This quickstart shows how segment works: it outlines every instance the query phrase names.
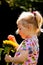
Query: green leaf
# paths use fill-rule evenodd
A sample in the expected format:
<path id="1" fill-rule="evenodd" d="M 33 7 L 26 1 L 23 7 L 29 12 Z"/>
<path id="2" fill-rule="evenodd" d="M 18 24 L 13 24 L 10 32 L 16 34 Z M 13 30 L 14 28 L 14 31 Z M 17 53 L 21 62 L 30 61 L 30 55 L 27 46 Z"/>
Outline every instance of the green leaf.
<path id="1" fill-rule="evenodd" d="M 5 47 L 4 50 L 4 55 L 6 52 L 8 55 L 11 49 L 11 47 Z"/>
<path id="2" fill-rule="evenodd" d="M 1 61 L 1 57 L 2 51 L 5 49 L 2 48 L 0 48 L 0 59 Z"/>
<path id="3" fill-rule="evenodd" d="M 27 11 L 29 10 L 24 6 L 21 6 L 19 7 L 23 9 Z"/>
<path id="4" fill-rule="evenodd" d="M 16 50 L 11 50 L 12 53 L 16 52 L 14 51 Z"/>

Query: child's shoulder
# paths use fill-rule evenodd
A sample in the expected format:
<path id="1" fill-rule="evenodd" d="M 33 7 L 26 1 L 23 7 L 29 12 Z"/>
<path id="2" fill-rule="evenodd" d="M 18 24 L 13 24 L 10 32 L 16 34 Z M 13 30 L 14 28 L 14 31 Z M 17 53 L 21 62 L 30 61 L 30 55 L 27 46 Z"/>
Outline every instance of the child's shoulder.
<path id="1" fill-rule="evenodd" d="M 40 46 L 38 44 L 38 38 L 35 36 L 32 37 L 24 40 L 23 40 L 20 45 L 18 49 L 20 49 L 24 50 L 29 48 L 30 47 Z"/>
<path id="2" fill-rule="evenodd" d="M 31 44 L 32 42 L 36 42 L 37 44 L 38 41 L 38 37 L 36 36 L 32 36 L 34 37 L 28 38 L 26 39 L 21 42 L 21 44 L 28 44 L 26 43 Z"/>

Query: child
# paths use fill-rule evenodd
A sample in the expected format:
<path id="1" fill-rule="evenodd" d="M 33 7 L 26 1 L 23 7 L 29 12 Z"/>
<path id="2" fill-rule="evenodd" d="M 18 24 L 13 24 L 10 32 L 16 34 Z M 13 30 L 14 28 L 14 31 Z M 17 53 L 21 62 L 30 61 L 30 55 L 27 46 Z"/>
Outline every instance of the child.
<path id="1" fill-rule="evenodd" d="M 38 40 L 37 35 L 38 37 L 39 32 L 43 32 L 43 29 L 41 29 L 42 24 L 43 22 L 42 23 L 42 18 L 41 14 L 37 11 L 33 11 L 35 12 L 22 12 L 17 21 L 17 26 L 18 28 L 16 32 L 18 34 L 24 39 L 20 45 L 18 45 L 20 46 L 16 48 L 17 50 L 14 57 L 9 56 L 11 55 L 6 55 L 5 57 L 5 61 L 8 62 L 13 62 L 12 65 L 36 65 L 38 61 L 39 53 L 39 47 Z M 9 40 L 11 36 L 12 38 L 13 36 L 13 42 L 14 40 L 17 44 L 17 42 L 14 36 L 10 35 L 8 37 Z"/>

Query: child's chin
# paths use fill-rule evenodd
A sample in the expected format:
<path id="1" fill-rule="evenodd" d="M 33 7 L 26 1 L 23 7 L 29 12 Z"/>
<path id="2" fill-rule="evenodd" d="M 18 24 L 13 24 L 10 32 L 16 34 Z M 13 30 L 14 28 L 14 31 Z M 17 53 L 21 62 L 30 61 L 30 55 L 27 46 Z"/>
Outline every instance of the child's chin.
<path id="1" fill-rule="evenodd" d="M 26 38 L 21 36 L 22 39 L 24 39 Z"/>

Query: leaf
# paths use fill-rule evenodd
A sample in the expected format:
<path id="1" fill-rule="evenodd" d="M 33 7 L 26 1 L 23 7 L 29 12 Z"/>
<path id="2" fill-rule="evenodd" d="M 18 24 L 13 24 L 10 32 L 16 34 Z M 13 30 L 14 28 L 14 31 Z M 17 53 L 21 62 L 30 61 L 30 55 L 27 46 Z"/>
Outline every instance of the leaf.
<path id="1" fill-rule="evenodd" d="M 4 50 L 4 55 L 6 52 L 8 55 L 11 49 L 11 47 L 5 47 Z"/>
<path id="2" fill-rule="evenodd" d="M 14 51 L 16 50 L 11 50 L 12 53 L 16 52 Z"/>
<path id="3" fill-rule="evenodd" d="M 2 48 L 0 48 L 0 59 L 1 61 L 1 57 L 2 51 L 5 49 Z"/>
<path id="4" fill-rule="evenodd" d="M 23 9 L 27 11 L 29 10 L 24 6 L 21 6 L 19 7 Z"/>

